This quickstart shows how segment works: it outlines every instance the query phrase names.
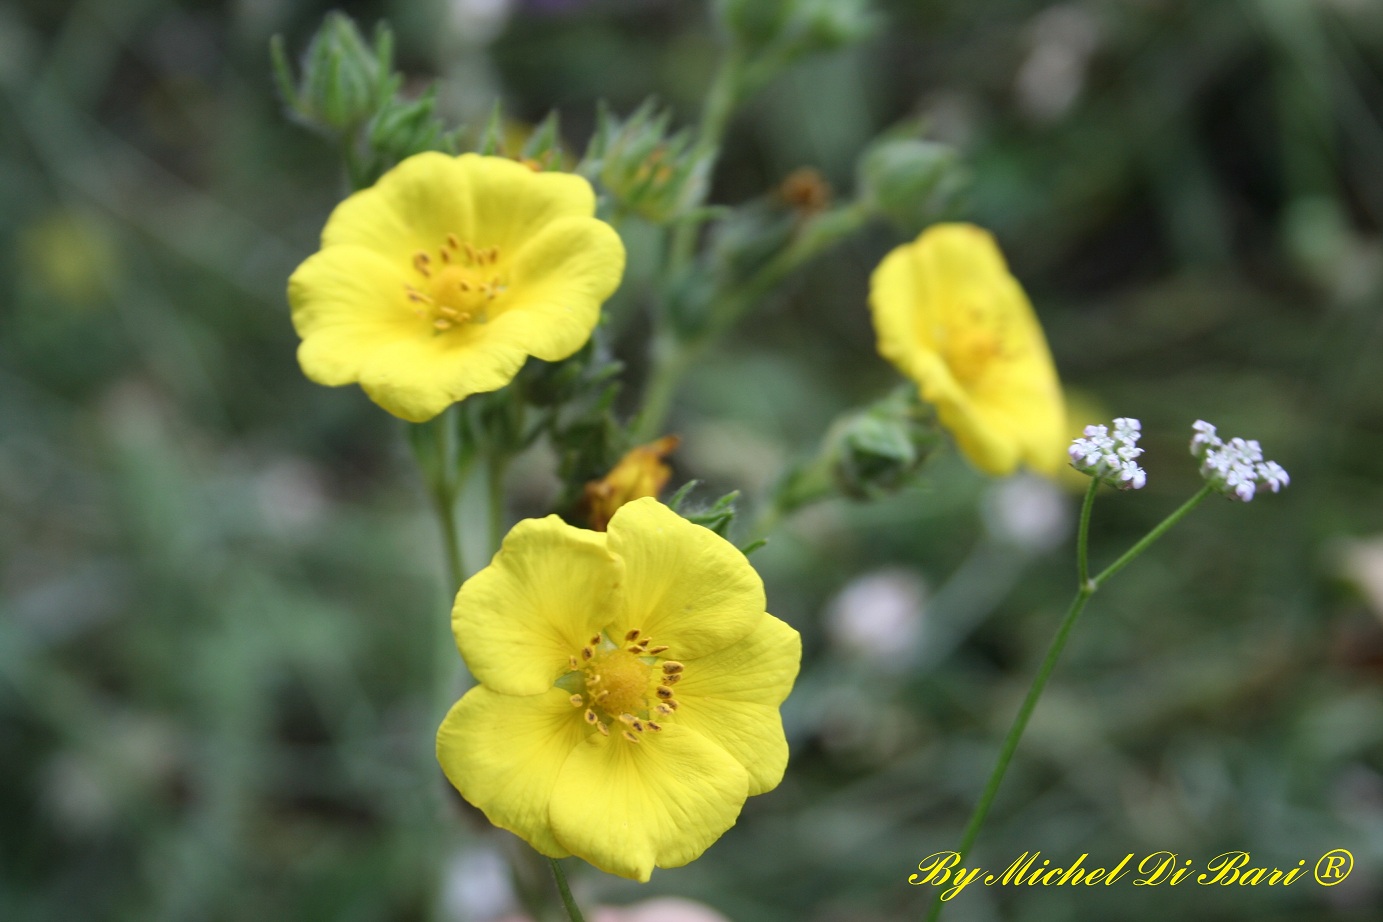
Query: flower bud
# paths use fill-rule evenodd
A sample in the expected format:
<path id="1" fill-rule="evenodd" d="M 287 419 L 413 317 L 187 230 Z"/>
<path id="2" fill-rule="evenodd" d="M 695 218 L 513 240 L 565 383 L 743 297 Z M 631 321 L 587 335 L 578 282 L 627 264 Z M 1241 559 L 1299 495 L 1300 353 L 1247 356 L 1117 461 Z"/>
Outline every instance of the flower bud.
<path id="1" fill-rule="evenodd" d="M 622 121 L 602 106 L 598 114 L 597 126 L 586 155 L 582 171 L 598 179 L 620 206 L 655 223 L 667 223 L 700 204 L 706 193 L 710 161 L 708 155 L 693 156 L 691 135 L 684 130 L 669 135 L 670 112 L 658 112 L 650 99 L 642 105 L 628 119 Z"/>
<path id="2" fill-rule="evenodd" d="M 894 138 L 876 140 L 864 153 L 860 162 L 860 182 L 862 193 L 874 209 L 896 223 L 907 233 L 915 232 L 932 221 L 959 189 L 965 178 L 956 151 L 947 145 L 914 138 Z"/>
<path id="3" fill-rule="evenodd" d="M 435 150 L 452 151 L 454 143 L 435 114 L 435 92 L 431 89 L 419 98 L 411 101 L 391 101 L 378 112 L 370 123 L 369 132 L 370 146 L 396 162 L 421 152 Z"/>
<path id="4" fill-rule="evenodd" d="M 349 132 L 375 115 L 397 86 L 392 73 L 392 34 L 383 26 L 377 31 L 374 48 L 364 39 L 354 21 L 344 14 L 332 12 L 327 15 L 320 29 L 311 41 L 303 58 L 301 78 L 294 86 L 281 41 L 275 40 L 272 51 L 280 88 L 287 104 L 300 119 L 316 127 L 333 132 Z"/>
<path id="5" fill-rule="evenodd" d="M 906 388 L 892 394 L 856 416 L 847 419 L 835 433 L 830 449 L 834 463 L 833 473 L 838 488 L 848 496 L 858 499 L 871 498 L 901 489 L 938 445 L 939 437 L 935 427 L 930 424 L 912 389 Z"/>

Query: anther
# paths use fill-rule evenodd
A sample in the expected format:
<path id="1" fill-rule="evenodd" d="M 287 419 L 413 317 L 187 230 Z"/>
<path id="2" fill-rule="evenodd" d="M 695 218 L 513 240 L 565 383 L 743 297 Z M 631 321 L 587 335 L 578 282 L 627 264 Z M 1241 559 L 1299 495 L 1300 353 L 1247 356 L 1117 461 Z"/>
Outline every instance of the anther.
<path id="1" fill-rule="evenodd" d="M 414 254 L 413 261 L 414 268 L 425 277 L 430 277 L 430 273 L 428 266 L 430 259 L 427 253 L 420 251 Z"/>
<path id="2" fill-rule="evenodd" d="M 593 695 L 593 702 L 598 703 L 611 693 L 609 689 L 603 689 Z"/>
<path id="3" fill-rule="evenodd" d="M 655 712 L 664 716 L 670 716 L 672 713 L 672 709 L 663 703 L 657 704 L 654 709 Z"/>
<path id="4" fill-rule="evenodd" d="M 600 733 L 604 736 L 609 736 L 609 730 L 608 725 L 602 722 L 597 722 L 595 726 Z"/>
<path id="5" fill-rule="evenodd" d="M 663 729 L 661 725 L 651 720 L 648 720 L 646 726 L 651 730 L 655 732 L 659 732 Z"/>
<path id="6" fill-rule="evenodd" d="M 592 647 L 599 646 L 601 638 L 599 634 L 595 634 L 588 642 L 588 645 Z"/>
<path id="7" fill-rule="evenodd" d="M 588 724 L 595 725 L 599 723 L 598 719 L 594 711 L 588 708 L 584 713 L 584 719 Z"/>
<path id="8" fill-rule="evenodd" d="M 653 647 L 647 651 L 649 654 L 653 654 L 655 655 L 664 652 L 670 648 L 666 645 L 659 645 Z"/>
<path id="9" fill-rule="evenodd" d="M 638 722 L 637 718 L 633 715 L 628 713 L 621 713 L 618 718 L 620 721 L 630 726 L 636 726 Z"/>
<path id="10" fill-rule="evenodd" d="M 634 743 L 640 742 L 639 738 L 632 732 L 628 730 L 624 730 L 622 735 L 627 740 Z"/>
<path id="11" fill-rule="evenodd" d="M 660 686 L 656 691 L 657 696 L 665 701 L 670 699 L 673 697 L 674 693 L 670 687 L 664 686 Z"/>
<path id="12" fill-rule="evenodd" d="M 578 669 L 579 663 L 574 655 L 569 657 L 569 665 L 571 670 L 574 671 Z"/>
<path id="13" fill-rule="evenodd" d="M 444 248 L 439 250 L 439 254 L 445 263 L 451 263 L 451 254 L 449 250 Z"/>
<path id="14" fill-rule="evenodd" d="M 624 640 L 627 642 L 632 642 L 636 640 L 641 633 L 639 629 L 632 629 L 626 633 Z"/>
<path id="15" fill-rule="evenodd" d="M 667 661 L 662 664 L 662 671 L 669 676 L 683 671 L 684 667 L 683 663 L 672 661 Z"/>
<path id="16" fill-rule="evenodd" d="M 582 695 L 578 694 L 574 694 L 569 699 L 570 704 L 574 707 L 582 707 L 585 703 Z"/>
<path id="17" fill-rule="evenodd" d="M 683 678 L 683 674 L 677 673 L 678 674 L 667 675 L 662 678 L 662 685 L 667 686 L 671 686 L 677 683 Z"/>
<path id="18" fill-rule="evenodd" d="M 586 647 L 582 649 L 582 655 L 583 659 L 587 660 L 591 659 L 593 655 L 593 651 L 590 647 Z"/>
<path id="19" fill-rule="evenodd" d="M 675 711 L 679 708 L 679 703 L 674 699 L 669 698 L 665 701 L 668 707 Z"/>
<path id="20" fill-rule="evenodd" d="M 459 249 L 460 245 L 458 238 L 454 233 L 448 233 L 446 236 L 446 244 L 450 249 L 455 250 Z"/>
<path id="21" fill-rule="evenodd" d="M 444 331 L 450 329 L 453 324 L 445 318 L 436 318 L 433 323 L 434 328 L 440 331 Z"/>

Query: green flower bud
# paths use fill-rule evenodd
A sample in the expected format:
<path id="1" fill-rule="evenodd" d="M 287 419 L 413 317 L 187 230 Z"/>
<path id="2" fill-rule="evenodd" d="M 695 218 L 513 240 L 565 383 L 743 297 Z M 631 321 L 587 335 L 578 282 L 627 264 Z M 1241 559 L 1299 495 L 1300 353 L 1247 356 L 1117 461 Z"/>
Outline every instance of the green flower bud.
<path id="1" fill-rule="evenodd" d="M 598 112 L 597 125 L 581 171 L 599 180 L 621 207 L 655 223 L 668 223 L 700 204 L 706 193 L 710 162 L 709 155 L 693 156 L 691 134 L 685 131 L 669 134 L 670 113 L 658 111 L 650 99 L 623 122 L 602 106 Z"/>
<path id="2" fill-rule="evenodd" d="M 716 5 L 717 20 L 736 43 L 753 57 L 772 54 L 775 67 L 781 68 L 804 56 L 833 50 L 861 40 L 873 32 L 874 20 L 870 14 L 868 0 L 720 0 Z"/>
<path id="3" fill-rule="evenodd" d="M 446 132 L 440 119 L 434 114 L 435 102 L 435 90 L 429 89 L 422 97 L 411 101 L 393 100 L 383 106 L 370 122 L 368 134 L 370 147 L 396 162 L 418 153 L 433 150 L 454 151 L 454 139 Z"/>
<path id="4" fill-rule="evenodd" d="M 392 73 L 392 35 L 384 26 L 377 30 L 374 48 L 364 39 L 355 23 L 343 14 L 334 12 L 327 15 L 303 57 L 301 76 L 295 87 L 281 41 L 277 37 L 271 47 L 277 78 L 286 103 L 299 119 L 319 129 L 337 133 L 349 132 L 375 115 L 396 88 L 397 82 Z"/>
<path id="5" fill-rule="evenodd" d="M 844 420 L 833 433 L 828 445 L 828 452 L 834 463 L 834 476 L 837 487 L 846 495 L 858 499 L 871 498 L 901 489 L 940 443 L 940 436 L 927 411 L 918 401 L 915 388 L 909 386 L 900 389 L 857 415 Z"/>
<path id="6" fill-rule="evenodd" d="M 862 193 L 873 208 L 899 225 L 906 232 L 915 232 L 933 221 L 959 189 L 965 177 L 957 153 L 948 145 L 912 138 L 886 138 L 873 143 L 862 156 L 859 170 Z"/>

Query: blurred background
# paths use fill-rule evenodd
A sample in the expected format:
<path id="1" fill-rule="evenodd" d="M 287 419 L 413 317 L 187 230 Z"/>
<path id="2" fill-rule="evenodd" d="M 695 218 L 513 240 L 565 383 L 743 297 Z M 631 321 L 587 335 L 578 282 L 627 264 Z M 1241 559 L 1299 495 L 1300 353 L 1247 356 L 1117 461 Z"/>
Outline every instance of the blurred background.
<path id="1" fill-rule="evenodd" d="M 439 541 L 398 423 L 352 388 L 321 389 L 301 377 L 283 289 L 346 187 L 336 152 L 284 118 L 270 77 L 268 39 L 281 32 L 296 57 L 329 8 L 313 0 L 9 2 L 0 14 L 0 920 L 497 920 L 518 905 L 503 863 L 513 837 L 434 817 L 443 782 L 430 753 L 439 717 L 425 678 L 448 633 Z M 807 61 L 753 95 L 732 123 L 712 200 L 742 203 L 810 165 L 848 196 L 860 150 L 882 129 L 913 116 L 965 156 L 972 182 L 955 214 L 993 229 L 1038 309 L 1081 425 L 1122 414 L 1143 419 L 1147 489 L 1102 497 L 1095 510 L 1093 560 L 1109 561 L 1199 485 L 1185 446 L 1197 417 L 1261 442 L 1293 475 L 1291 489 L 1241 507 L 1213 498 L 1093 601 L 1048 688 L 971 861 L 1000 870 L 1025 850 L 1097 866 L 1163 849 L 1201 862 L 1232 848 L 1283 869 L 1341 846 L 1354 852 L 1356 872 L 1338 888 L 971 888 L 949 904 L 945 918 L 964 920 L 1375 920 L 1383 910 L 1383 39 L 1383 5 L 1367 0 L 879 1 L 871 39 Z M 918 920 L 931 893 L 905 882 L 923 856 L 954 846 L 1003 735 L 1073 589 L 1072 522 L 1081 484 L 984 479 L 946 452 L 905 493 L 881 503 L 824 502 L 785 522 L 755 556 L 773 611 L 804 634 L 805 667 L 784 713 L 794 758 L 779 790 L 749 801 L 741 821 L 699 861 L 640 887 L 568 862 L 579 897 L 592 907 L 675 893 L 742 922 Z M 583 148 L 600 98 L 626 113 L 652 93 L 694 123 L 719 46 L 704 3 L 685 0 L 454 0 L 345 4 L 361 24 L 393 23 L 401 68 L 423 87 L 434 78 L 448 119 L 478 127 L 497 98 L 518 123 L 561 109 L 565 143 Z M 878 397 L 899 380 L 875 352 L 865 301 L 869 271 L 902 236 L 882 223 L 814 264 L 695 369 L 674 410 L 677 475 L 755 498 L 845 410 Z M 545 513 L 557 486 L 541 448 L 516 466 L 510 517 Z M 616 346 L 637 380 L 644 350 L 637 322 Z M 642 310 L 632 283 L 610 310 Z"/>

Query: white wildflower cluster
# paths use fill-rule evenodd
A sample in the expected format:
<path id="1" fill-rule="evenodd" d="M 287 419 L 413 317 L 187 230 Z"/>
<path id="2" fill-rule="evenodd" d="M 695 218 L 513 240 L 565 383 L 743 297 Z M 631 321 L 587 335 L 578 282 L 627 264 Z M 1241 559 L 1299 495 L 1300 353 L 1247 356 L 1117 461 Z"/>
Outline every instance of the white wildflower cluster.
<path id="1" fill-rule="evenodd" d="M 1225 442 L 1217 435 L 1215 426 L 1199 419 L 1192 427 L 1194 434 L 1190 444 L 1190 452 L 1200 463 L 1200 473 L 1211 486 L 1227 497 L 1245 502 L 1251 501 L 1260 488 L 1276 493 L 1291 482 L 1288 474 L 1276 461 L 1265 461 L 1259 441 L 1234 437 Z"/>
<path id="2" fill-rule="evenodd" d="M 1136 418 L 1116 418 L 1113 422 L 1113 435 L 1105 425 L 1091 425 L 1084 428 L 1084 437 L 1074 440 L 1068 451 L 1074 468 L 1119 489 L 1125 490 L 1142 488 L 1146 482 L 1146 473 L 1135 461 L 1144 451 L 1136 445 L 1141 435 L 1141 422 Z"/>

